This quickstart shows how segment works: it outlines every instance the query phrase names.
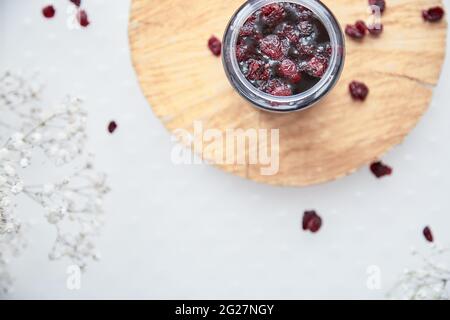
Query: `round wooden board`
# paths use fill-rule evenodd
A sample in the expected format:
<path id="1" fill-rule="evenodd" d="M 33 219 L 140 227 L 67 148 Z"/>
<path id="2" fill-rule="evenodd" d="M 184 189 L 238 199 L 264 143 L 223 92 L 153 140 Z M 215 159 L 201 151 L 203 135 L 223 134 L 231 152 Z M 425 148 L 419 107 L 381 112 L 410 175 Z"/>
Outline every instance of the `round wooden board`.
<path id="1" fill-rule="evenodd" d="M 221 38 L 230 17 L 242 5 L 243 0 L 216 1 L 212 0 L 198 0 L 191 2 L 180 0 L 132 0 L 129 33 L 132 58 L 142 89 L 155 113 L 171 132 L 181 128 L 193 133 L 194 121 L 201 121 L 204 129 L 213 128 L 223 131 L 235 128 L 280 129 L 280 157 L 279 172 L 273 176 L 261 175 L 260 165 L 247 164 L 224 165 L 216 164 L 222 169 L 240 176 L 260 182 L 279 185 L 302 186 L 329 181 L 348 174 L 376 159 L 402 140 L 416 124 L 429 105 L 432 95 L 432 91 L 438 80 L 445 54 L 447 25 L 445 21 L 433 24 L 424 22 L 421 16 L 422 9 L 435 5 L 442 5 L 441 0 L 390 0 L 383 16 L 384 32 L 379 38 L 367 37 L 361 42 L 347 40 L 346 63 L 341 79 L 335 89 L 320 104 L 302 112 L 287 114 L 272 114 L 255 109 L 234 91 L 224 73 L 221 60 L 211 54 L 205 45 L 212 34 Z M 368 16 L 366 0 L 324 0 L 325 4 L 334 12 L 342 26 Z M 352 101 L 348 93 L 348 83 L 352 80 L 361 80 L 370 87 L 370 95 L 364 103 Z M 211 147 L 201 155 L 206 159 L 214 157 Z"/>

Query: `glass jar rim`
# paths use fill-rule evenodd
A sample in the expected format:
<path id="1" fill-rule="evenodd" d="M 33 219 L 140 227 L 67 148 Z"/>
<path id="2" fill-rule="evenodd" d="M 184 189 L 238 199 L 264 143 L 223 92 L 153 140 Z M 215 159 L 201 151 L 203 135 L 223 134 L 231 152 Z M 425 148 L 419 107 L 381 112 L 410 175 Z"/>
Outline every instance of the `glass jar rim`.
<path id="1" fill-rule="evenodd" d="M 331 89 L 337 81 L 342 70 L 344 59 L 344 48 L 345 40 L 341 29 L 337 20 L 331 11 L 321 2 L 317 0 L 247 0 L 236 12 L 231 19 L 224 36 L 224 44 L 228 43 L 232 46 L 224 48 L 223 62 L 225 67 L 226 55 L 230 55 L 230 60 L 232 69 L 240 84 L 243 86 L 255 96 L 264 100 L 269 100 L 274 103 L 278 107 L 268 108 L 263 108 L 272 111 L 287 111 L 304 109 L 309 106 L 294 107 L 293 109 L 294 104 L 320 92 L 320 97 L 324 96 L 325 91 Z M 298 94 L 289 96 L 274 96 L 257 89 L 244 75 L 240 70 L 236 55 L 236 45 L 239 31 L 247 19 L 257 10 L 266 5 L 281 2 L 299 4 L 312 11 L 322 23 L 326 29 L 330 38 L 330 44 L 333 49 L 329 65 L 326 72 L 316 84 L 307 90 Z M 335 72 L 337 64 L 340 64 L 336 77 L 332 77 Z M 230 41 L 226 41 L 226 37 L 228 36 L 231 31 L 231 37 Z M 287 108 L 280 108 L 279 105 L 287 105 Z"/>

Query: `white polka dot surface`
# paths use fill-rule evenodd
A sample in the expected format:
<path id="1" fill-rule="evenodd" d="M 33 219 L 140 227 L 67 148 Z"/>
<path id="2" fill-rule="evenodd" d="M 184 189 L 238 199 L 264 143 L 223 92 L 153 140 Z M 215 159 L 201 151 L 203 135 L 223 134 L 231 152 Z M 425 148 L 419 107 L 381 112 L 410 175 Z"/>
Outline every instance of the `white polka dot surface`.
<path id="1" fill-rule="evenodd" d="M 91 24 L 86 28 L 70 28 L 70 1 L 53 1 L 57 12 L 53 19 L 44 19 L 41 8 L 52 1 L 8 1 L 0 1 L 0 69 L 37 71 L 45 85 L 45 101 L 58 101 L 68 93 L 83 97 L 88 110 L 89 148 L 96 152 L 95 164 L 108 174 L 112 191 L 106 199 L 107 221 L 97 244 L 103 259 L 89 265 L 80 290 L 67 290 L 66 283 L 68 261 L 50 262 L 47 255 L 54 235 L 44 222 L 43 213 L 24 201 L 23 208 L 36 223 L 29 227 L 29 246 L 21 257 L 11 262 L 15 283 L 11 298 L 339 298 L 382 299 L 405 268 L 413 268 L 419 261 L 409 253 L 412 247 L 425 254 L 431 250 L 422 234 L 423 227 L 430 225 L 437 243 L 450 247 L 450 201 L 448 195 L 450 188 L 450 127 L 448 123 L 450 116 L 450 64 L 446 62 L 429 111 L 403 144 L 392 150 L 383 160 L 395 169 L 392 176 L 377 180 L 366 167 L 350 176 L 331 183 L 305 188 L 284 188 L 262 185 L 227 174 L 207 165 L 174 165 L 171 160 L 173 142 L 142 96 L 130 59 L 127 34 L 129 1 L 89 0 L 85 5 Z M 315 209 L 323 219 L 323 226 L 317 234 L 303 231 L 301 224 L 303 210 Z M 374 288 L 366 284 L 373 266 L 379 267 L 381 286 Z M 119 126 L 113 135 L 108 134 L 106 127 L 114 119 Z"/>

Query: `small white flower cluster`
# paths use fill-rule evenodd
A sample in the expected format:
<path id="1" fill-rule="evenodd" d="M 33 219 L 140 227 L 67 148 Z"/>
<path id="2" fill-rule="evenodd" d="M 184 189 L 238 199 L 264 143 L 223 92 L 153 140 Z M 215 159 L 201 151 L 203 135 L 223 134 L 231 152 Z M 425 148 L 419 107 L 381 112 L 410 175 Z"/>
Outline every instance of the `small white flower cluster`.
<path id="1" fill-rule="evenodd" d="M 403 275 L 389 294 L 390 298 L 409 300 L 448 300 L 450 295 L 450 289 L 449 285 L 450 279 L 450 268 L 442 263 L 442 262 L 446 256 L 448 259 L 449 250 L 433 245 L 431 254 L 427 257 L 420 255 L 417 251 L 413 250 L 411 254 L 421 257 L 422 261 L 422 267 L 412 270 L 405 270 Z"/>
<path id="2" fill-rule="evenodd" d="M 12 206 L 10 200 L 5 194 L 0 183 L 0 296 L 8 292 L 8 290 L 12 284 L 12 279 L 8 271 L 8 264 L 11 258 L 18 255 L 25 246 L 23 234 L 23 227 L 21 223 L 12 212 Z"/>
<path id="3" fill-rule="evenodd" d="M 97 259 L 98 255 L 92 240 L 102 222 L 102 199 L 109 190 L 106 184 L 106 176 L 93 170 L 91 156 L 85 157 L 84 147 L 87 139 L 85 123 L 87 114 L 81 107 L 81 99 L 71 98 L 55 108 L 40 107 L 40 86 L 18 74 L 7 72 L 0 75 L 0 252 L 0 291 L 6 291 L 12 280 L 7 271 L 7 261 L 24 247 L 24 240 L 23 224 L 19 221 L 16 206 L 17 200 L 21 196 L 29 197 L 45 209 L 48 222 L 56 228 L 56 240 L 50 254 L 51 259 L 69 258 L 83 270 L 89 259 Z M 39 159 L 40 150 L 58 166 L 82 162 L 68 177 L 59 182 L 34 185 L 26 185 L 25 173 L 35 158 Z"/>

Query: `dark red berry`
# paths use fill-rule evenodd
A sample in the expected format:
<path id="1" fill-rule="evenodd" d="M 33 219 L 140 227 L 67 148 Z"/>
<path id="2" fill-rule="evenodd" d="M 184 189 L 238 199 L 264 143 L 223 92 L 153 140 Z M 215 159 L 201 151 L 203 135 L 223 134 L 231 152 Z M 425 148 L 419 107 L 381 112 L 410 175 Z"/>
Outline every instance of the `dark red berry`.
<path id="1" fill-rule="evenodd" d="M 70 0 L 68 1 L 72 2 L 75 6 L 80 7 L 81 3 L 81 0 Z"/>
<path id="2" fill-rule="evenodd" d="M 308 63 L 306 68 L 306 72 L 310 75 L 314 77 L 321 78 L 324 74 L 326 71 L 328 67 L 328 61 L 326 58 L 319 56 L 314 56 Z"/>
<path id="3" fill-rule="evenodd" d="M 311 20 L 313 16 L 314 15 L 312 11 L 304 7 L 300 6 L 296 6 L 296 13 L 299 21 Z"/>
<path id="4" fill-rule="evenodd" d="M 298 42 L 299 38 L 299 31 L 295 29 L 292 25 L 288 24 L 283 24 L 280 29 L 276 30 L 278 36 L 279 35 L 280 37 L 284 37 L 288 39 L 291 43 L 295 43 Z"/>
<path id="5" fill-rule="evenodd" d="M 301 80 L 301 76 L 297 67 L 295 63 L 289 59 L 284 59 L 286 60 L 283 60 L 279 68 L 280 75 L 289 80 L 293 83 L 297 83 Z"/>
<path id="6" fill-rule="evenodd" d="M 357 30 L 358 28 L 358 32 L 359 31 L 364 35 L 366 34 L 367 28 L 367 27 L 364 21 L 360 20 L 358 20 L 357 22 L 356 20 L 355 26 Z"/>
<path id="7" fill-rule="evenodd" d="M 275 26 L 283 20 L 286 14 L 284 9 L 282 5 L 276 4 L 271 4 L 265 6 L 261 8 L 261 18 L 263 22 L 267 25 L 271 27 Z"/>
<path id="8" fill-rule="evenodd" d="M 362 39 L 365 35 L 365 30 L 363 33 L 362 30 L 354 25 L 347 25 L 345 29 L 345 33 L 350 37 L 354 39 Z"/>
<path id="9" fill-rule="evenodd" d="M 254 16 L 250 16 L 244 24 L 240 30 L 239 35 L 239 36 L 243 37 L 252 35 L 254 33 L 255 27 L 256 17 Z"/>
<path id="10" fill-rule="evenodd" d="M 45 18 L 52 18 L 54 17 L 56 12 L 54 7 L 52 5 L 48 5 L 42 9 L 42 13 Z"/>
<path id="11" fill-rule="evenodd" d="M 367 25 L 367 29 L 371 35 L 376 36 L 380 35 L 383 31 L 383 24 L 379 23 L 377 24 L 372 24 L 368 26 Z"/>
<path id="12" fill-rule="evenodd" d="M 381 13 L 385 12 L 386 4 L 385 0 L 368 0 L 369 5 L 372 6 L 378 6 L 380 10 Z"/>
<path id="13" fill-rule="evenodd" d="M 313 55 L 315 51 L 315 47 L 312 45 L 307 45 L 299 43 L 297 47 L 298 52 L 299 50 L 300 55 L 305 56 L 311 56 Z"/>
<path id="14" fill-rule="evenodd" d="M 433 242 L 434 240 L 433 235 L 431 231 L 430 226 L 429 228 L 428 226 L 423 229 L 423 234 L 425 238 L 428 242 Z"/>
<path id="15" fill-rule="evenodd" d="M 115 121 L 111 121 L 108 125 L 108 132 L 112 134 L 117 128 L 117 123 Z"/>
<path id="16" fill-rule="evenodd" d="M 290 87 L 285 83 L 277 79 L 274 79 L 269 81 L 266 88 L 266 92 L 272 95 L 277 96 L 288 96 L 292 95 L 292 91 Z"/>
<path id="17" fill-rule="evenodd" d="M 221 54 L 221 49 L 222 45 L 220 40 L 216 37 L 212 35 L 208 41 L 208 46 L 212 53 L 216 56 L 220 56 Z"/>
<path id="18" fill-rule="evenodd" d="M 269 71 L 269 65 L 264 63 L 263 61 L 254 60 L 250 60 L 249 63 L 248 68 L 248 72 L 246 76 L 249 80 L 256 80 L 254 81 L 262 80 L 266 81 L 270 78 Z"/>
<path id="19" fill-rule="evenodd" d="M 358 100 L 364 101 L 366 98 L 369 92 L 369 89 L 364 83 L 356 81 L 352 81 L 349 86 L 349 91 L 353 99 Z"/>
<path id="20" fill-rule="evenodd" d="M 302 225 L 303 230 L 308 230 L 312 232 L 312 233 L 316 233 L 321 228 L 322 224 L 322 220 L 320 216 L 313 210 L 309 211 L 305 211 L 304 214 L 303 218 Z"/>
<path id="21" fill-rule="evenodd" d="M 380 161 L 379 161 L 371 164 L 370 169 L 374 175 L 378 178 L 385 177 L 383 176 L 391 175 L 393 170 L 392 169 L 392 168 L 384 164 Z"/>
<path id="22" fill-rule="evenodd" d="M 444 14 L 445 13 L 443 8 L 441 7 L 432 7 L 427 10 L 423 10 L 422 15 L 424 20 L 430 22 L 437 22 L 441 20 L 443 18 Z"/>
<path id="23" fill-rule="evenodd" d="M 248 59 L 250 56 L 250 52 L 248 46 L 247 46 L 243 44 L 238 44 L 236 48 L 236 57 L 239 62 L 241 62 Z"/>
<path id="24" fill-rule="evenodd" d="M 77 14 L 77 19 L 81 27 L 87 27 L 90 23 L 87 13 L 85 10 L 79 10 Z"/>
<path id="25" fill-rule="evenodd" d="M 280 59 L 283 55 L 282 47 L 282 43 L 277 35 L 268 35 L 260 41 L 260 48 L 262 52 L 270 58 L 276 60 Z"/>
<path id="26" fill-rule="evenodd" d="M 301 21 L 298 26 L 299 31 L 301 36 L 304 37 L 311 35 L 313 32 L 313 27 L 312 22 L 308 21 Z"/>

